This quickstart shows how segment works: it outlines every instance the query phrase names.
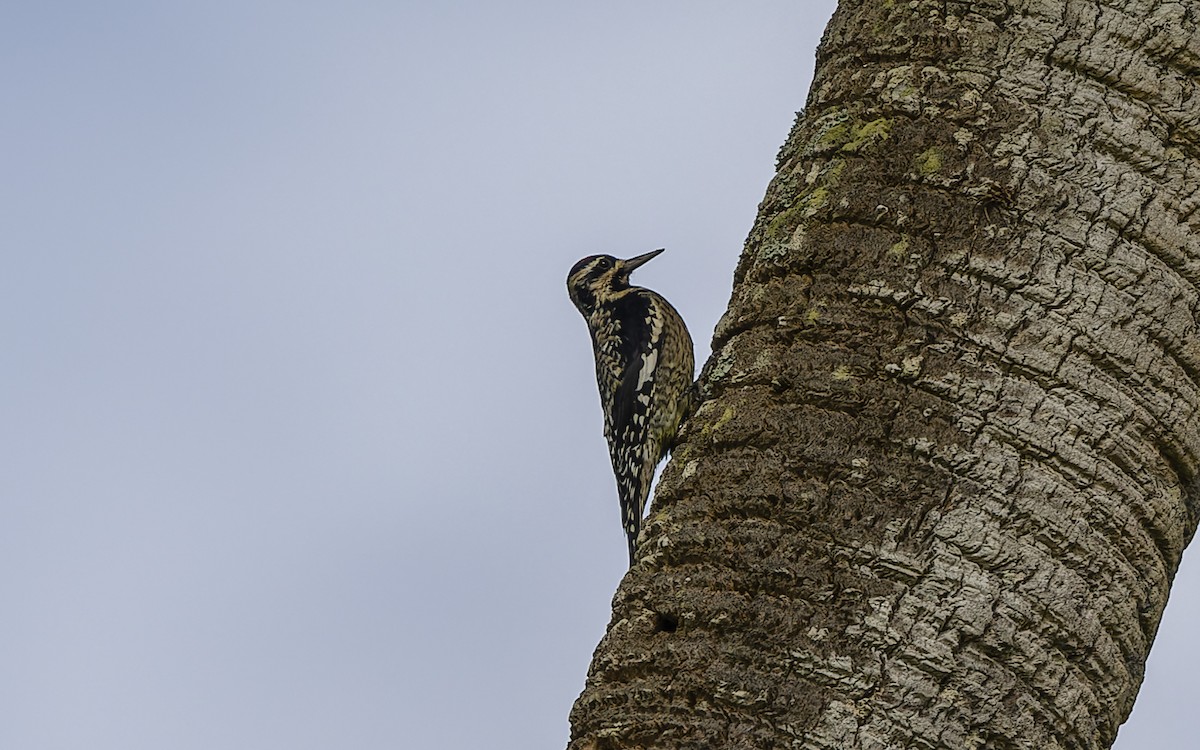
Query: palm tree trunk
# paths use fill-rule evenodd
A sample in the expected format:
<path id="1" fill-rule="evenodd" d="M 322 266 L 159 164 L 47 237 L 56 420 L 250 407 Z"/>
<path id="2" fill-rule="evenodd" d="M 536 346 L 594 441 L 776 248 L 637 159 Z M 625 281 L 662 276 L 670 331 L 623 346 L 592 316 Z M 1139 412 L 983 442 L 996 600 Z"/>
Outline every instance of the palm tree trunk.
<path id="1" fill-rule="evenodd" d="M 823 40 L 809 102 L 790 135 L 737 269 L 734 290 L 701 380 L 706 394 L 661 482 L 640 557 L 616 593 L 613 617 L 572 714 L 571 750 L 618 748 L 1108 748 L 1131 708 L 1174 572 L 1197 523 L 1197 464 L 1200 459 L 1200 217 L 1200 13 L 1192 3 L 1140 0 L 1068 1 L 843 0 Z"/>

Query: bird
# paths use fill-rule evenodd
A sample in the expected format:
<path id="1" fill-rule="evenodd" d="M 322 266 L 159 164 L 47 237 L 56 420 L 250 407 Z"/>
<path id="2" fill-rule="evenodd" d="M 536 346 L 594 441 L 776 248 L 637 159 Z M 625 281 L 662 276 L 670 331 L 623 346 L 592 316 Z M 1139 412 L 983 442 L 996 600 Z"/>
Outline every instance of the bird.
<path id="1" fill-rule="evenodd" d="M 618 491 L 622 523 L 627 539 L 630 567 L 634 565 L 640 527 L 655 469 L 673 446 L 681 424 L 695 406 L 693 341 L 681 316 L 664 297 L 648 288 L 630 285 L 630 273 L 665 251 L 661 248 L 624 260 L 607 254 L 591 255 L 576 262 L 566 278 L 569 297 L 584 318 L 590 332 L 606 437 Z"/>

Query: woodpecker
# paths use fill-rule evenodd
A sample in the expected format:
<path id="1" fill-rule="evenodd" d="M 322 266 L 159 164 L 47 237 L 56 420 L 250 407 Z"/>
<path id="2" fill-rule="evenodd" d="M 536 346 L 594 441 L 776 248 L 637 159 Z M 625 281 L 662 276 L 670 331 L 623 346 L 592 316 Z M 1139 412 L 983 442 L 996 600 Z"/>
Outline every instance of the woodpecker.
<path id="1" fill-rule="evenodd" d="M 568 295 L 586 321 L 591 335 L 606 438 L 618 489 L 622 521 L 627 538 L 630 566 L 634 561 L 638 537 L 654 471 L 673 444 L 680 425 L 694 406 L 694 359 L 692 339 L 680 315 L 666 299 L 650 289 L 630 285 L 630 273 L 663 252 L 661 248 L 623 261 L 607 254 L 584 257 L 571 268 L 567 278 Z"/>

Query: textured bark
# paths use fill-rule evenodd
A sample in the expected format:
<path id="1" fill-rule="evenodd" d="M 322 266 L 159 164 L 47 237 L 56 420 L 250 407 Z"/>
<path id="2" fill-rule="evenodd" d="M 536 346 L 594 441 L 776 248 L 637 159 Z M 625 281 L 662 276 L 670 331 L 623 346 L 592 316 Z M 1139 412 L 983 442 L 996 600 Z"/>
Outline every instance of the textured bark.
<path id="1" fill-rule="evenodd" d="M 810 102 L 790 135 L 736 273 L 734 293 L 703 374 L 706 397 L 662 479 L 645 537 L 645 552 L 615 594 L 613 617 L 572 714 L 572 748 L 1107 748 L 1130 711 L 1174 572 L 1197 523 L 1197 462 L 1200 455 L 1200 346 L 1196 341 L 1200 294 L 1200 39 L 1196 4 L 1129 0 L 986 2 L 843 0 L 822 44 Z"/>

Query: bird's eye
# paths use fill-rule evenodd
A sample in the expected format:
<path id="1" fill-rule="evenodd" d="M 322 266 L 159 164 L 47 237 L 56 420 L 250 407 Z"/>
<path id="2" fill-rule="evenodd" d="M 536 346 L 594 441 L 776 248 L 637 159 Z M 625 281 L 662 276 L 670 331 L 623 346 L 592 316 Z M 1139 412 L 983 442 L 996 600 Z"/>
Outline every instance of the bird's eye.
<path id="1" fill-rule="evenodd" d="M 603 257 L 598 260 L 597 265 L 597 269 L 604 270 L 610 267 L 611 263 L 608 258 L 603 258 Z"/>

